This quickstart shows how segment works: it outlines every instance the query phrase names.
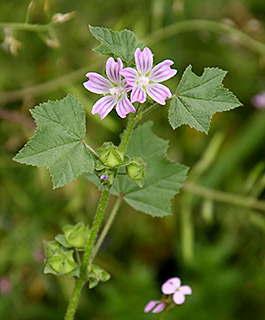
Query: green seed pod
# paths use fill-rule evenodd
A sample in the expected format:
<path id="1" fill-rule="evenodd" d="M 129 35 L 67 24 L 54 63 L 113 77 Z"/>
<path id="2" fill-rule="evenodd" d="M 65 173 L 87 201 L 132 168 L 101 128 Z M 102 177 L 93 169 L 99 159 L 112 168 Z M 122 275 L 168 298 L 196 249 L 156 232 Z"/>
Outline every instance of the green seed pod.
<path id="1" fill-rule="evenodd" d="M 87 226 L 85 226 L 83 222 L 82 222 L 75 225 L 68 225 L 62 228 L 63 231 L 65 236 L 65 240 L 73 247 L 79 249 L 84 249 L 86 246 L 90 233 L 90 231 Z"/>
<path id="2" fill-rule="evenodd" d="M 105 165 L 109 167 L 116 167 L 122 164 L 124 160 L 124 151 L 120 148 L 116 146 L 111 142 L 105 142 L 101 147 L 97 149 L 101 162 Z"/>

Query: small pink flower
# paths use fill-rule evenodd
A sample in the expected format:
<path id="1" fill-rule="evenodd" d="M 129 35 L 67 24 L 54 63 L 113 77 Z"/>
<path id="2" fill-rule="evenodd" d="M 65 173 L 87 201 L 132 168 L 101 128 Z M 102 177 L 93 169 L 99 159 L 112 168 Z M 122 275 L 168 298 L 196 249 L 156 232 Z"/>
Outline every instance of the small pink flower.
<path id="1" fill-rule="evenodd" d="M 265 109 L 265 91 L 263 92 L 262 92 L 256 95 L 252 98 L 252 103 L 255 108 L 260 109 Z"/>
<path id="2" fill-rule="evenodd" d="M 112 109 L 116 106 L 116 112 L 121 118 L 125 118 L 128 113 L 136 111 L 134 107 L 127 97 L 127 93 L 132 89 L 125 80 L 121 80 L 121 76 L 120 72 L 123 68 L 123 64 L 120 58 L 118 58 L 116 63 L 112 57 L 107 60 L 106 65 L 106 71 L 108 79 L 104 78 L 104 77 L 97 73 L 90 72 L 85 75 L 90 79 L 88 81 L 83 83 L 84 87 L 88 90 L 92 92 L 97 94 L 101 94 L 105 95 L 104 97 L 99 99 L 94 105 L 92 109 L 92 113 L 93 115 L 97 113 L 99 114 L 101 120 L 105 118 Z"/>
<path id="3" fill-rule="evenodd" d="M 5 296 L 6 296 L 11 293 L 12 287 L 12 285 L 8 277 L 6 276 L 4 276 L 0 278 L 0 294 L 4 295 Z"/>
<path id="4" fill-rule="evenodd" d="M 172 95 L 170 90 L 165 86 L 158 83 L 169 79 L 174 76 L 178 71 L 170 68 L 170 67 L 174 62 L 171 60 L 165 60 L 152 68 L 153 64 L 153 54 L 149 48 L 145 47 L 142 53 L 140 48 L 137 48 L 135 52 L 135 61 L 137 70 L 129 67 L 124 69 L 120 72 L 125 78 L 128 84 L 133 87 L 131 94 L 131 102 L 133 103 L 137 101 L 143 104 L 146 100 L 146 92 L 153 100 L 162 105 L 166 105 L 165 98 L 171 98 Z"/>
<path id="5" fill-rule="evenodd" d="M 144 312 L 147 313 L 152 310 L 152 313 L 159 313 L 163 311 L 165 307 L 165 303 L 161 303 L 161 301 L 157 300 L 152 300 L 148 302 L 144 309 Z"/>
<path id="6" fill-rule="evenodd" d="M 173 301 L 178 305 L 183 304 L 185 300 L 185 295 L 191 295 L 192 293 L 192 288 L 186 285 L 185 286 L 181 286 L 181 280 L 178 278 L 176 277 L 168 279 L 162 286 L 161 289 L 163 293 L 167 295 L 172 294 L 173 294 Z"/>
<path id="7" fill-rule="evenodd" d="M 110 178 L 108 175 L 104 174 L 100 176 L 100 181 L 105 181 Z"/>

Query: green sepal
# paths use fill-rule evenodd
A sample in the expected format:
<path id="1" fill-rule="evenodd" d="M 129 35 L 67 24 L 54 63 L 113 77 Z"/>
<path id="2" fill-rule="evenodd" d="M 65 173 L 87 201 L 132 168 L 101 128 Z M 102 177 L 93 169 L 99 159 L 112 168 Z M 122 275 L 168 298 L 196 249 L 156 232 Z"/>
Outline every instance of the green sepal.
<path id="1" fill-rule="evenodd" d="M 58 234 L 57 236 L 56 234 L 55 240 L 59 243 L 64 247 L 67 248 L 71 248 L 72 246 L 68 243 L 64 234 Z"/>
<path id="2" fill-rule="evenodd" d="M 81 222 L 75 225 L 70 225 L 64 226 L 62 230 L 63 230 L 65 237 L 65 241 L 72 247 L 76 248 L 80 250 L 85 248 L 87 244 L 87 242 L 89 238 L 90 232 L 89 227 L 85 226 L 83 222 Z M 59 239 L 62 240 L 62 238 Z"/>
<path id="3" fill-rule="evenodd" d="M 96 171 L 100 171 L 106 168 L 106 166 L 99 160 L 97 160 L 96 163 L 95 169 Z"/>
<path id="4" fill-rule="evenodd" d="M 87 280 L 89 283 L 89 289 L 91 289 L 98 285 L 98 284 L 100 281 L 105 282 L 109 280 L 110 278 L 110 276 L 106 271 L 99 267 L 91 264 L 91 265 L 88 266 L 87 273 Z"/>
<path id="5" fill-rule="evenodd" d="M 116 146 L 111 142 L 104 142 L 104 144 L 99 148 L 97 150 L 98 153 L 101 161 L 105 166 L 110 167 L 117 167 L 123 164 L 124 158 L 124 152 L 121 148 Z"/>
<path id="6" fill-rule="evenodd" d="M 59 243 L 58 242 L 53 240 L 54 241 L 43 241 L 44 245 L 45 253 L 45 257 L 48 258 L 54 255 L 55 251 L 61 247 Z"/>
<path id="7" fill-rule="evenodd" d="M 126 167 L 127 174 L 130 179 L 136 183 L 141 187 L 143 187 L 144 180 L 146 177 L 146 165 L 142 159 L 138 157 L 134 157 L 134 158 Z"/>

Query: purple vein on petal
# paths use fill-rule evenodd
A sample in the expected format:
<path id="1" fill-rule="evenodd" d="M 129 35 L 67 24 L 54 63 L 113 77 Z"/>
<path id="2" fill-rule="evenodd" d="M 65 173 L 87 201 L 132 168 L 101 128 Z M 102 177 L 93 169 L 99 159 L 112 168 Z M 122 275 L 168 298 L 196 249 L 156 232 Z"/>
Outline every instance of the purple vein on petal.
<path id="1" fill-rule="evenodd" d="M 141 86 L 136 86 L 132 89 L 131 98 L 131 102 L 133 103 L 139 101 L 137 102 L 144 103 L 146 100 L 146 94 L 144 90 Z"/>
<path id="2" fill-rule="evenodd" d="M 135 61 L 138 72 L 144 75 L 150 71 L 152 67 L 153 63 L 153 56 L 151 51 L 149 48 L 145 47 L 142 53 L 140 48 L 137 48 L 135 52 Z"/>
<path id="3" fill-rule="evenodd" d="M 175 63 L 171 60 L 166 60 L 156 65 L 151 71 L 149 77 L 150 80 L 156 82 L 162 82 L 167 80 L 174 76 L 177 72 L 177 70 L 173 69 L 170 68 L 171 65 Z"/>
<path id="4" fill-rule="evenodd" d="M 106 72 L 109 79 L 113 82 L 117 84 L 120 84 L 121 80 L 120 70 L 121 72 L 123 65 L 123 64 L 120 58 L 117 59 L 117 62 L 111 57 L 107 60 L 106 65 Z"/>
<path id="5" fill-rule="evenodd" d="M 162 105 L 164 105 L 166 104 L 165 100 L 166 98 L 170 98 L 172 95 L 170 91 L 166 86 L 156 83 L 155 83 L 147 86 L 146 89 L 147 93 L 153 100 Z"/>
<path id="6" fill-rule="evenodd" d="M 136 70 L 132 68 L 128 67 L 129 68 L 125 68 L 119 73 L 124 77 L 125 77 L 126 80 L 129 85 L 134 86 L 136 81 L 138 77 L 138 74 Z"/>
<path id="7" fill-rule="evenodd" d="M 98 100 L 95 104 L 92 109 L 92 113 L 93 115 L 97 113 L 101 116 L 100 117 L 101 120 L 105 118 L 107 114 L 111 111 L 117 102 L 117 97 L 115 96 L 107 96 Z"/>
<path id="8" fill-rule="evenodd" d="M 106 79 L 102 76 L 96 73 L 94 73 L 90 72 L 92 73 L 87 73 L 86 75 L 89 79 L 88 81 L 83 83 L 84 87 L 88 90 L 94 93 L 101 94 L 105 94 L 109 93 L 109 89 L 113 87 L 113 86 L 110 81 Z"/>
<path id="9" fill-rule="evenodd" d="M 125 96 L 123 96 L 118 102 L 116 107 L 116 111 L 118 115 L 122 118 L 125 118 L 128 113 L 135 113 L 136 111 L 134 107 L 127 97 Z"/>

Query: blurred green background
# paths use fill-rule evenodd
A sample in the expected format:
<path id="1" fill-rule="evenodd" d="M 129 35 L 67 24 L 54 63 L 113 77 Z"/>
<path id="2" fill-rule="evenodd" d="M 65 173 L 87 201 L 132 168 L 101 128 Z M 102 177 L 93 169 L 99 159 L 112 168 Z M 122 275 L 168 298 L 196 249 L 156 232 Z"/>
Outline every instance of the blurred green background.
<path id="1" fill-rule="evenodd" d="M 165 59 L 174 59 L 178 75 L 166 83 L 174 91 L 182 73 L 188 64 L 193 65 L 193 71 L 200 75 L 204 67 L 217 66 L 229 71 L 224 84 L 239 97 L 244 107 L 215 116 L 208 136 L 184 126 L 174 131 L 168 126 L 167 115 L 168 106 L 157 109 L 149 118 L 155 121 L 154 130 L 158 136 L 170 140 L 169 157 L 194 168 L 189 180 L 208 187 L 264 200 L 265 170 L 265 110 L 255 109 L 251 102 L 253 96 L 265 90 L 265 55 L 235 37 L 217 34 L 207 30 L 181 32 L 158 38 L 154 32 L 175 23 L 192 19 L 207 19 L 220 22 L 241 30 L 254 39 L 265 43 L 265 2 L 261 0 L 111 0 L 77 1 L 61 0 L 45 1 L 32 1 L 29 12 L 29 23 L 47 24 L 54 14 L 75 11 L 75 18 L 54 28 L 50 34 L 18 30 L 13 33 L 18 49 L 11 54 L 7 47 L 8 30 L 0 29 L 0 41 L 4 43 L 0 50 L 0 320 L 62 319 L 73 287 L 73 280 L 43 274 L 43 240 L 52 240 L 64 225 L 83 221 L 91 223 L 99 197 L 98 189 L 82 177 L 63 189 L 53 190 L 47 169 L 19 165 L 11 159 L 34 133 L 34 124 L 27 110 L 42 102 L 63 97 L 69 92 L 79 97 L 87 111 L 87 140 L 95 149 L 105 141 L 119 142 L 118 137 L 126 123 L 113 112 L 103 122 L 89 112 L 98 96 L 85 91 L 82 85 L 87 71 L 103 72 L 105 59 L 91 50 L 98 44 L 88 31 L 88 24 L 108 27 L 117 30 L 125 28 L 133 30 L 139 39 L 151 44 L 156 64 Z M 194 289 L 186 304 L 171 311 L 166 319 L 262 320 L 265 316 L 265 221 L 264 212 L 207 200 L 182 190 L 172 203 L 173 215 L 164 219 L 154 218 L 133 210 L 124 203 L 95 262 L 111 274 L 111 280 L 90 291 L 86 287 L 83 291 L 76 319 L 115 320 L 156 319 L 154 315 L 142 313 L 148 300 L 160 299 L 160 286 L 168 278 L 177 276 Z M 29 1 L 0 1 L 0 22 L 24 22 Z M 108 214 L 114 199 L 109 202 Z"/>

